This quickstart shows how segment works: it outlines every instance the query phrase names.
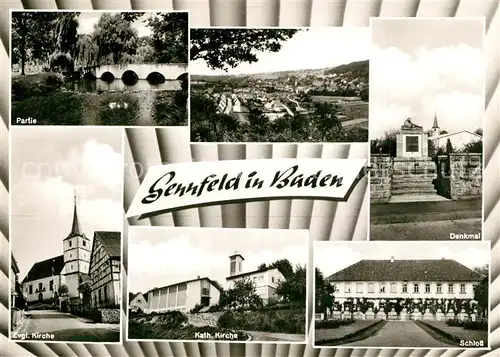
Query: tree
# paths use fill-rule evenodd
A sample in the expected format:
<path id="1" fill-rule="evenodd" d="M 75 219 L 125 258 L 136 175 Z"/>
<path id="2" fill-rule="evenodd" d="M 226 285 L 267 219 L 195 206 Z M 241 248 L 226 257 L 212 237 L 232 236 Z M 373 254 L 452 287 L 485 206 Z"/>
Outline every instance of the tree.
<path id="1" fill-rule="evenodd" d="M 475 130 L 474 133 L 478 135 L 483 136 L 483 129 L 479 128 Z"/>
<path id="2" fill-rule="evenodd" d="M 281 43 L 288 40 L 294 36 L 299 30 L 257 29 L 192 29 L 190 38 L 191 42 L 190 52 L 191 60 L 203 59 L 210 68 L 227 70 L 235 67 L 243 62 L 252 63 L 259 61 L 255 53 L 264 51 L 273 52 L 278 52 L 281 48 Z"/>
<path id="3" fill-rule="evenodd" d="M 315 297 L 316 311 L 324 313 L 323 319 L 326 320 L 327 318 L 328 310 L 332 310 L 335 300 L 333 293 L 334 293 L 335 289 L 330 283 L 324 276 L 322 272 L 317 268 L 315 270 Z"/>
<path id="4" fill-rule="evenodd" d="M 230 308 L 236 308 L 244 310 L 254 309 L 263 306 L 263 302 L 259 295 L 256 292 L 256 288 L 254 283 L 249 279 L 242 279 L 236 281 L 231 289 L 227 290 L 224 300 L 224 306 L 228 306 Z"/>
<path id="5" fill-rule="evenodd" d="M 464 145 L 463 149 L 460 151 L 467 153 L 483 153 L 483 144 L 482 140 L 477 140 L 468 143 Z"/>
<path id="6" fill-rule="evenodd" d="M 59 287 L 58 292 L 59 296 L 63 297 L 67 296 L 67 295 L 69 291 L 67 285 L 64 284 Z"/>
<path id="7" fill-rule="evenodd" d="M 383 137 L 371 141 L 371 154 L 389 154 L 392 156 L 396 156 L 396 137 L 397 131 L 393 130 L 391 131 L 386 131 Z"/>
<path id="8" fill-rule="evenodd" d="M 489 280 L 488 276 L 484 276 L 480 283 L 474 287 L 474 298 L 478 303 L 478 312 L 483 318 L 487 317 L 488 312 Z"/>
<path id="9" fill-rule="evenodd" d="M 293 266 L 289 260 L 287 259 L 279 259 L 268 265 L 265 263 L 261 264 L 258 268 L 259 270 L 262 269 L 270 269 L 277 268 L 282 273 L 285 278 L 286 279 L 294 277 L 295 273 Z"/>
<path id="10" fill-rule="evenodd" d="M 25 75 L 25 66 L 28 60 L 45 60 L 49 54 L 53 52 L 55 48 L 53 38 L 53 34 L 55 27 L 54 21 L 58 13 L 50 12 L 17 12 L 12 12 L 12 57 L 13 62 L 21 61 L 21 75 Z"/>
<path id="11" fill-rule="evenodd" d="M 454 152 L 454 149 L 452 144 L 449 138 L 448 137 L 446 144 L 446 154 L 449 154 Z"/>
<path id="12" fill-rule="evenodd" d="M 82 34 L 78 39 L 75 46 L 74 54 L 75 64 L 82 67 L 89 67 L 97 65 L 98 56 L 99 48 L 90 35 L 86 34 Z"/>
<path id="13" fill-rule="evenodd" d="M 279 282 L 276 291 L 277 295 L 283 298 L 283 300 L 297 306 L 305 306 L 307 298 L 306 289 L 306 267 L 304 266 L 297 265 L 294 271 L 292 268 L 292 273 L 283 281 Z"/>
<path id="14" fill-rule="evenodd" d="M 160 13 L 155 16 L 148 19 L 148 25 L 152 30 L 152 46 L 154 49 L 154 54 L 153 58 L 155 63 L 188 63 L 188 13 Z"/>
<path id="15" fill-rule="evenodd" d="M 80 275 L 79 282 L 78 291 L 81 295 L 84 306 L 90 307 L 91 303 L 91 291 L 92 291 L 90 279 L 83 279 Z"/>
<path id="16" fill-rule="evenodd" d="M 136 52 L 138 37 L 137 31 L 131 27 L 131 23 L 123 18 L 120 13 L 113 15 L 105 12 L 99 19 L 98 23 L 94 27 L 93 40 L 98 47 L 98 60 L 99 64 L 116 64 L 127 63 Z"/>

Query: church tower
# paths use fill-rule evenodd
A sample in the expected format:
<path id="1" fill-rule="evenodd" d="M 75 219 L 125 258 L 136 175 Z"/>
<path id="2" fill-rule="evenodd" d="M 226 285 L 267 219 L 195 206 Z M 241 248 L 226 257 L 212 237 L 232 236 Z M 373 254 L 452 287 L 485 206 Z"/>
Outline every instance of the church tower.
<path id="1" fill-rule="evenodd" d="M 86 237 L 81 228 L 78 215 L 76 199 L 76 193 L 74 196 L 74 205 L 73 220 L 71 230 L 68 236 L 63 241 L 64 267 L 63 271 L 68 289 L 68 293 L 69 297 L 78 297 L 79 295 L 78 288 L 82 274 L 89 274 L 89 265 L 91 253 L 91 241 Z"/>
<path id="2" fill-rule="evenodd" d="M 439 136 L 440 132 L 439 125 L 438 126 L 437 116 L 435 112 L 434 123 L 433 121 L 432 132 L 432 137 L 436 137 Z"/>
<path id="3" fill-rule="evenodd" d="M 230 272 L 229 276 L 233 276 L 242 273 L 242 264 L 244 259 L 242 255 L 235 251 L 230 257 L 229 255 L 230 261 Z"/>

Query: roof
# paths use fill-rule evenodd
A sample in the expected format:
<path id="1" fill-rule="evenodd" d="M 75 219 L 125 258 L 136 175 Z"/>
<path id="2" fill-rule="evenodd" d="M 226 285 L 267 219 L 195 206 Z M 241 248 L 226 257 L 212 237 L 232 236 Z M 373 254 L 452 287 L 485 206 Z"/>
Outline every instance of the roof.
<path id="1" fill-rule="evenodd" d="M 147 302 L 147 294 L 144 295 L 140 292 L 136 293 L 129 293 L 129 303 L 133 301 L 133 299 L 135 299 L 138 295 L 142 295 L 145 301 Z"/>
<path id="2" fill-rule="evenodd" d="M 444 259 L 438 260 L 395 260 L 391 262 L 391 260 L 362 260 L 328 277 L 327 280 L 334 281 L 441 281 L 445 282 L 458 281 L 477 281 L 481 280 L 480 274 L 453 260 Z"/>
<path id="3" fill-rule="evenodd" d="M 462 130 L 456 132 L 443 134 L 433 137 L 430 139 L 434 140 L 455 135 L 462 133 L 467 133 L 474 136 L 478 138 L 482 138 L 482 136 L 478 134 L 471 132 L 467 130 Z"/>
<path id="4" fill-rule="evenodd" d="M 64 240 L 77 236 L 81 237 L 85 239 L 88 239 L 83 232 L 79 221 L 77 207 L 76 198 L 76 194 L 75 192 L 74 201 L 74 208 L 72 225 L 71 230 L 69 234 Z"/>
<path id="5" fill-rule="evenodd" d="M 12 253 L 11 254 L 11 268 L 15 274 L 18 274 L 20 272 L 17 262 Z"/>
<path id="6" fill-rule="evenodd" d="M 116 257 L 121 257 L 121 232 L 99 231 L 94 232 L 94 241 L 97 236 L 102 243 L 108 254 L 111 258 Z"/>
<path id="7" fill-rule="evenodd" d="M 152 289 L 151 289 L 144 294 L 142 295 L 146 296 L 149 292 L 156 290 L 168 288 L 168 287 L 186 283 L 194 282 L 200 280 L 207 280 L 216 288 L 220 291 L 222 290 L 215 284 L 214 285 L 214 281 L 207 277 L 203 277 L 203 278 L 198 277 L 198 278 L 188 280 L 175 283 L 160 287 L 156 287 Z"/>
<path id="8" fill-rule="evenodd" d="M 40 262 L 36 262 L 32 267 L 22 282 L 32 281 L 60 274 L 64 266 L 64 256 L 60 255 L 52 258 L 50 258 Z"/>
<path id="9" fill-rule="evenodd" d="M 252 271 L 235 275 L 229 276 L 225 279 L 228 280 L 230 280 L 236 278 L 240 278 L 246 276 L 264 272 L 275 269 L 279 271 L 280 271 L 281 274 L 283 274 L 279 268 L 275 267 L 264 267 L 266 268 L 259 269 Z"/>

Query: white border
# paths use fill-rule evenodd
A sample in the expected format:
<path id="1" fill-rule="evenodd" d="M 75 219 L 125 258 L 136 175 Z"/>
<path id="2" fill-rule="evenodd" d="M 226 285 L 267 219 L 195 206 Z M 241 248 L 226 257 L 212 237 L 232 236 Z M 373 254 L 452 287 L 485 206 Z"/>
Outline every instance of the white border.
<path id="1" fill-rule="evenodd" d="M 369 32 L 371 38 L 371 26 L 347 27 L 339 26 L 336 27 L 332 26 L 285 26 L 287 27 L 273 26 L 209 26 L 207 27 L 194 27 L 190 30 L 201 30 L 205 29 L 216 30 L 275 30 L 290 30 L 329 29 L 333 31 L 348 31 L 353 29 L 357 30 L 364 29 Z M 351 144 L 370 143 L 369 138 L 369 104 L 368 107 L 368 125 L 367 142 L 363 141 L 355 142 L 344 142 L 340 141 L 336 142 L 303 141 L 299 142 L 273 142 L 265 141 L 259 142 L 252 141 L 230 142 L 219 141 L 201 142 L 191 141 L 191 126 L 189 121 L 189 132 L 190 144 L 202 145 L 217 144 L 231 145 L 252 144 L 330 144 Z M 241 74 L 244 76 L 249 76 L 259 74 L 261 73 L 251 74 Z M 330 67 L 333 68 L 343 65 L 341 64 Z M 318 68 L 318 70 L 325 70 L 329 68 Z M 316 70 L 315 68 L 303 69 L 306 70 Z M 191 42 L 189 42 L 189 50 L 191 46 Z M 233 75 L 227 74 L 226 76 L 235 76 Z M 277 72 L 275 70 L 269 73 Z M 193 73 L 196 76 L 200 74 Z M 367 51 L 371 51 L 369 47 Z M 365 60 L 369 61 L 369 57 Z M 291 70 L 283 70 L 287 72 Z M 368 104 L 371 103 L 369 99 Z"/>
<path id="2" fill-rule="evenodd" d="M 206 227 L 178 227 L 156 226 L 129 226 L 129 252 L 130 250 L 130 244 L 132 240 L 131 235 L 131 231 L 163 230 L 166 234 L 165 242 L 168 240 L 167 234 L 171 232 L 181 231 L 231 231 L 235 233 L 235 238 L 238 239 L 237 231 L 243 231 L 250 233 L 254 233 L 258 235 L 260 231 L 264 230 L 269 231 L 279 231 L 283 232 L 288 231 L 300 231 L 304 232 L 304 244 L 308 249 L 303 253 L 306 260 L 306 293 L 305 316 L 305 336 L 304 341 L 268 341 L 256 340 L 244 341 L 208 340 L 195 340 L 155 339 L 132 339 L 128 338 L 128 318 L 127 323 L 125 340 L 128 342 L 181 342 L 185 343 L 189 342 L 196 343 L 239 344 L 252 344 L 301 345 L 307 345 L 309 342 L 308 309 L 308 300 L 310 292 L 309 270 L 311 266 L 309 257 L 311 238 L 308 229 L 278 229 L 256 228 L 238 228 Z M 129 261 L 129 267 L 127 277 L 127 287 L 129 287 L 131 266 Z M 127 318 L 128 316 L 129 303 L 127 300 Z M 127 298 L 128 301 L 128 293 Z"/>
<path id="3" fill-rule="evenodd" d="M 469 240 L 465 241 L 460 241 L 454 244 L 476 244 L 479 246 L 484 245 L 488 247 L 488 261 L 489 273 L 488 277 L 489 281 L 488 298 L 488 318 L 487 341 L 487 346 L 483 347 L 456 347 L 452 345 L 448 347 L 407 347 L 385 346 L 359 346 L 331 345 L 315 345 L 315 309 L 316 305 L 315 293 L 316 277 L 314 274 L 312 287 L 313 295 L 313 300 L 312 313 L 313 317 L 312 326 L 312 347 L 322 349 L 364 349 L 371 350 L 375 349 L 408 350 L 480 350 L 491 350 L 491 342 L 492 336 L 491 329 L 491 265 L 492 261 L 491 252 L 491 241 L 487 240 Z M 370 241 L 366 242 L 360 241 L 313 241 L 313 266 L 316 270 L 316 265 L 314 259 L 318 243 L 326 243 L 335 246 L 344 247 L 351 244 L 353 249 L 356 245 L 381 246 L 390 243 L 386 241 Z M 431 246 L 445 246 L 450 242 L 446 241 L 399 241 L 398 243 L 402 245 L 419 245 L 423 247 L 427 245 Z M 362 257 L 361 260 L 368 259 L 370 257 Z M 350 344 L 358 342 L 358 340 L 350 343 Z M 329 275 L 325 274 L 325 278 Z"/>
<path id="4" fill-rule="evenodd" d="M 9 245 L 9 273 L 7 275 L 9 282 L 8 331 L 7 337 L 9 341 L 17 343 L 31 343 L 54 344 L 60 343 L 73 344 L 108 344 L 115 345 L 124 343 L 123 332 L 124 311 L 123 308 L 123 295 L 124 289 L 123 285 L 124 259 L 124 245 L 123 222 L 120 234 L 121 240 L 120 291 L 121 296 L 120 311 L 119 334 L 119 341 L 72 341 L 56 340 L 12 339 L 11 302 L 11 279 L 10 274 L 12 261 L 12 243 L 14 236 L 12 233 L 12 203 L 13 195 L 10 189 L 9 198 L 9 230 L 10 234 Z M 57 131 L 62 130 L 82 130 L 83 127 L 95 130 L 106 130 L 110 131 L 118 129 L 121 143 L 121 156 L 123 162 L 124 156 L 124 143 L 125 139 L 124 134 L 124 130 L 122 127 L 104 126 L 70 126 L 56 125 L 52 126 L 42 125 L 11 125 L 9 131 L 9 185 L 12 190 L 13 186 L 12 181 L 12 138 L 16 135 L 12 135 L 15 131 L 30 130 L 43 132 L 49 130 Z M 124 181 L 122 175 L 121 186 L 121 201 L 123 204 L 124 198 Z M 94 234 L 92 234 L 92 250 L 94 246 Z M 18 145 L 23 145 L 19 140 Z"/>
<path id="5" fill-rule="evenodd" d="M 485 161 L 484 147 L 485 141 L 486 108 L 486 69 L 487 65 L 486 48 L 486 36 L 487 32 L 486 25 L 486 16 L 467 16 L 465 17 L 370 17 L 369 21 L 370 31 L 372 34 L 372 25 L 374 21 L 376 22 L 388 20 L 404 20 L 408 21 L 435 20 L 443 21 L 443 20 L 460 22 L 461 21 L 481 21 L 482 27 L 482 57 L 484 62 L 483 65 L 483 86 L 482 97 L 483 101 L 482 114 L 482 131 L 483 129 L 482 142 L 483 147 L 482 154 L 482 160 L 481 173 L 482 177 L 481 198 L 481 231 L 480 233 L 482 242 L 487 239 L 484 236 L 485 210 L 484 203 L 485 205 L 485 185 L 484 181 Z M 368 165 L 371 166 L 371 139 L 369 135 L 368 141 L 369 147 Z M 373 48 L 373 33 L 371 36 L 370 62 L 372 58 Z M 370 210 L 369 213 L 370 219 L 368 229 L 368 239 L 370 242 L 371 219 Z M 393 242 L 393 240 L 376 240 L 372 242 L 382 241 Z M 444 238 L 436 241 L 451 241 L 448 239 Z M 371 101 L 369 100 L 369 118 L 371 113 L 370 105 Z M 372 97 L 371 93 L 373 89 L 370 89 L 369 94 L 369 99 Z M 370 69 L 369 73 L 371 82 L 372 71 Z M 371 199 L 371 190 L 370 193 L 370 209 L 372 204 Z M 369 130 L 372 122 L 369 119 Z M 423 223 L 421 222 L 412 222 L 415 223 Z M 447 221 L 452 221 L 448 219 Z"/>

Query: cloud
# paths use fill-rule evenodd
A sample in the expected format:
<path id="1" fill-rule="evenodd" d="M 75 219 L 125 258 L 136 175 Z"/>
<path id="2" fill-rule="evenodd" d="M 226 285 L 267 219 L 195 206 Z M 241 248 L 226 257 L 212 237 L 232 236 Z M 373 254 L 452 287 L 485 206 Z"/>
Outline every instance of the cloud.
<path id="1" fill-rule="evenodd" d="M 326 277 L 345 268 L 363 259 L 362 254 L 350 247 L 342 244 L 322 243 L 316 243 L 314 247 L 314 266 L 319 269 Z"/>
<path id="2" fill-rule="evenodd" d="M 370 101 L 370 135 L 372 139 L 379 137 L 390 128 L 398 129 L 409 115 L 414 122 L 429 130 L 436 112 L 441 130 L 452 132 L 466 129 L 472 131 L 482 126 L 484 99 L 483 93 L 484 85 L 484 56 L 481 50 L 464 44 L 428 49 L 422 48 L 414 53 L 406 53 L 395 47 L 381 48 L 374 45 L 370 65 L 371 76 Z"/>

